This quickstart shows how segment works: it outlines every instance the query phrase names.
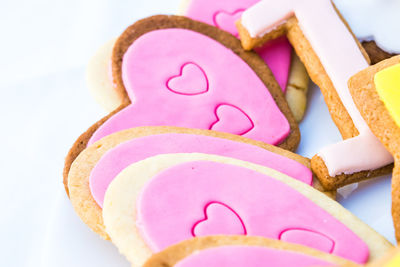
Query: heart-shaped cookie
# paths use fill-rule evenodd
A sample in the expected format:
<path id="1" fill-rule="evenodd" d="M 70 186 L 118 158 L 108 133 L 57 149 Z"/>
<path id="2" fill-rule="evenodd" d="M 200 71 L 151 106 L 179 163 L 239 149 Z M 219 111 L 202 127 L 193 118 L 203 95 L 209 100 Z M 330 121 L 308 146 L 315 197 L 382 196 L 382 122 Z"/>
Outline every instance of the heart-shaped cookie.
<path id="1" fill-rule="evenodd" d="M 243 51 L 237 38 L 214 27 L 182 17 L 172 16 L 154 16 L 137 22 L 126 30 L 115 43 L 112 65 L 116 88 L 125 99 L 123 105 L 94 125 L 76 141 L 69 154 L 69 160 L 73 161 L 86 146 L 106 136 L 121 130 L 141 126 L 179 126 L 188 128 L 213 129 L 237 134 L 294 151 L 300 140 L 299 130 L 280 89 L 267 66 L 255 53 Z M 68 169 L 65 169 L 64 176 L 68 176 Z"/>
<path id="2" fill-rule="evenodd" d="M 122 35 L 115 45 L 113 70 L 120 74 L 121 79 L 117 84 L 125 89 L 132 103 L 103 123 L 95 132 L 88 143 L 90 144 L 112 133 L 133 127 L 166 125 L 205 129 L 211 129 L 215 122 L 215 110 L 222 105 L 225 107 L 230 106 L 228 113 L 232 116 L 232 109 L 239 116 L 240 124 L 230 127 L 235 118 L 230 119 L 230 123 L 218 123 L 218 130 L 238 134 L 271 144 L 277 145 L 285 141 L 293 129 L 288 120 L 277 105 L 268 87 L 249 65 L 239 56 L 226 46 L 208 36 L 191 29 L 176 28 L 155 29 L 138 36 L 132 36 L 131 32 L 137 33 L 140 24 L 157 21 L 157 17 L 148 19 L 132 26 Z M 249 118 L 252 127 L 243 128 L 242 121 L 243 115 Z M 158 18 L 175 24 L 177 20 L 184 20 L 188 23 L 188 19 L 178 18 L 174 19 L 163 17 Z M 193 21 L 189 21 L 196 26 L 210 27 Z M 123 56 L 118 53 L 119 48 L 124 51 Z M 159 23 L 158 27 L 162 27 L 165 23 Z M 136 38 L 131 44 L 131 38 Z M 233 37 L 232 42 L 237 43 Z"/>
<path id="3" fill-rule="evenodd" d="M 112 241 L 131 262 L 139 265 L 145 256 L 160 251 L 173 244 L 193 237 L 193 225 L 203 226 L 198 232 L 202 234 L 225 234 L 232 232 L 238 234 L 240 221 L 248 236 L 259 236 L 301 244 L 360 263 L 364 263 L 382 253 L 382 247 L 390 248 L 390 244 L 363 224 L 337 203 L 303 183 L 264 167 L 230 158 L 205 154 L 190 153 L 192 154 L 165 154 L 146 159 L 131 165 L 122 171 L 111 183 L 106 193 L 103 208 L 103 217 L 106 230 Z M 208 208 L 210 202 L 223 204 L 223 210 L 220 204 L 214 212 Z M 207 210 L 207 220 L 201 218 L 199 223 L 199 215 Z M 234 225 L 223 226 L 230 223 Z"/>

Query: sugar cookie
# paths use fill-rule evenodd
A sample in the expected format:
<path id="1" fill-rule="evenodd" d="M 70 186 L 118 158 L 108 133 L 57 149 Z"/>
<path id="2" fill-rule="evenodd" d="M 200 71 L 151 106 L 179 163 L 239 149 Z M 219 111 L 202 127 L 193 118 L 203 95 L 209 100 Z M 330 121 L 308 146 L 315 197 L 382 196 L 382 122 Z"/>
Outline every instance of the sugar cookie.
<path id="1" fill-rule="evenodd" d="M 386 240 L 360 221 L 342 206 L 311 187 L 269 168 L 240 160 L 215 155 L 190 153 L 158 155 L 133 164 L 123 170 L 111 183 L 106 192 L 103 207 L 103 217 L 106 230 L 112 241 L 134 266 L 139 266 L 154 252 L 158 252 L 173 244 L 196 236 L 213 235 L 217 234 L 261 236 L 304 245 L 360 263 L 378 258 L 392 246 Z"/>
<path id="2" fill-rule="evenodd" d="M 392 179 L 392 213 L 396 235 L 396 239 L 400 241 L 400 171 L 399 167 L 400 153 L 400 59 L 400 55 L 384 61 L 383 61 L 360 72 L 351 78 L 349 82 L 349 87 L 355 102 L 361 114 L 375 135 L 393 155 L 395 160 L 395 166 Z"/>
<path id="3" fill-rule="evenodd" d="M 170 127 L 138 127 L 113 134 L 102 139 L 83 151 L 74 162 L 68 175 L 64 181 L 69 190 L 70 198 L 76 212 L 89 227 L 104 238 L 109 239 L 104 229 L 101 213 L 104 195 L 109 184 L 123 169 L 133 163 L 158 154 L 198 152 L 232 157 L 269 167 L 301 181 L 319 190 L 324 190 L 311 173 L 309 160 L 296 154 L 280 148 L 235 135 L 211 131 Z M 329 196 L 334 197 L 334 192 L 326 192 Z"/>
<path id="4" fill-rule="evenodd" d="M 355 106 L 347 85 L 348 79 L 357 72 L 369 66 L 368 57 L 330 0 L 287 0 L 281 1 L 263 0 L 244 12 L 238 24 L 242 44 L 247 50 L 286 33 L 297 53 L 305 65 L 311 78 L 321 89 L 333 120 L 345 140 L 339 143 L 330 145 L 321 149 L 312 159 L 312 168 L 325 188 L 333 189 L 368 178 L 388 173 L 392 167 L 393 158 L 390 154 L 373 134 Z"/>

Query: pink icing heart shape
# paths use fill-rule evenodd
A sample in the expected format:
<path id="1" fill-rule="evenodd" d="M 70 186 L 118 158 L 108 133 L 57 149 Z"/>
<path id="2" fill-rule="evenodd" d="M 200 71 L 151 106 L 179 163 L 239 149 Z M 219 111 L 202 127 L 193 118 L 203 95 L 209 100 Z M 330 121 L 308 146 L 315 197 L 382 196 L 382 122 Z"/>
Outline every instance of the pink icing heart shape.
<path id="1" fill-rule="evenodd" d="M 219 28 L 229 32 L 230 33 L 235 36 L 238 37 L 238 32 L 235 23 L 238 19 L 239 20 L 244 10 L 245 9 L 240 9 L 231 13 L 229 12 L 223 11 L 219 11 L 215 13 L 214 18 L 214 24 Z"/>
<path id="2" fill-rule="evenodd" d="M 228 206 L 222 203 L 212 202 L 207 204 L 204 210 L 205 218 L 201 220 L 194 224 L 192 231 L 192 236 L 202 236 L 223 234 L 226 235 L 246 235 L 246 230 L 242 220 L 238 214 L 234 210 Z"/>
<path id="3" fill-rule="evenodd" d="M 333 250 L 335 244 L 333 240 L 326 236 L 320 233 L 303 229 L 289 229 L 282 232 L 279 239 L 287 242 L 299 244 L 317 249 L 325 252 L 330 254 Z"/>
<path id="4" fill-rule="evenodd" d="M 238 108 L 231 105 L 223 104 L 218 106 L 215 112 L 216 113 L 217 121 L 211 125 L 210 130 L 223 131 L 234 134 L 242 135 L 250 131 L 254 126 L 254 124 L 246 113 Z"/>
<path id="5" fill-rule="evenodd" d="M 204 93 L 208 91 L 208 82 L 207 77 L 205 73 L 201 67 L 194 63 L 187 63 L 182 66 L 179 75 L 171 77 L 167 82 L 167 88 L 173 92 L 180 94 L 187 95 L 195 95 Z"/>

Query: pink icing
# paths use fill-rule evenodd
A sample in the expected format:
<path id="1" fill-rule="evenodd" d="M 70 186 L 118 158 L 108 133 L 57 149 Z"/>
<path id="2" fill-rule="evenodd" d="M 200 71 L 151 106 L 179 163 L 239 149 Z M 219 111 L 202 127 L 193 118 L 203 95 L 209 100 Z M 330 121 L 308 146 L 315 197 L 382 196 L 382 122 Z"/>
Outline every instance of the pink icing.
<path id="1" fill-rule="evenodd" d="M 353 75 L 369 66 L 367 61 L 361 52 L 353 36 L 336 12 L 331 0 L 262 0 L 242 13 L 242 23 L 252 37 L 261 36 L 271 30 L 278 24 L 284 23 L 290 17 L 295 15 L 299 22 L 300 28 L 320 60 L 325 70 L 333 84 L 343 104 L 351 118 L 360 135 L 323 148 L 318 154 L 325 162 L 330 176 L 334 176 L 342 173 L 349 174 L 365 170 L 371 170 L 379 168 L 393 162 L 392 156 L 372 133 L 356 107 L 347 85 L 349 78 Z"/>
<path id="2" fill-rule="evenodd" d="M 286 184 L 261 173 L 239 166 L 208 161 L 195 161 L 176 165 L 164 170 L 148 182 L 142 190 L 137 201 L 137 220 L 136 224 L 147 245 L 154 251 L 159 251 L 173 244 L 193 237 L 192 228 L 200 220 L 204 220 L 204 209 L 211 202 L 222 203 L 233 211 L 242 221 L 248 235 L 266 237 L 276 239 L 282 238 L 288 241 L 310 246 L 327 252 L 327 239 L 332 241 L 330 252 L 334 254 L 359 263 L 365 263 L 369 255 L 368 246 L 346 226 L 300 193 Z M 233 216 L 225 217 L 220 223 L 214 221 L 208 227 L 209 234 L 229 234 L 231 230 L 226 219 L 230 218 L 237 226 L 237 219 Z M 203 230 L 202 235 L 208 234 Z M 209 227 L 213 225 L 216 229 Z"/>
<path id="3" fill-rule="evenodd" d="M 229 32 L 237 37 L 238 37 L 238 32 L 234 22 L 238 20 L 245 9 L 257 3 L 260 0 L 232 0 L 226 1 L 204 0 L 191 0 L 185 15 L 190 18 L 215 26 Z M 284 93 L 286 90 L 290 68 L 292 48 L 286 37 L 282 37 L 268 43 L 262 47 L 255 50 L 264 60 L 270 68 L 280 86 Z"/>
<path id="4" fill-rule="evenodd" d="M 265 85 L 246 63 L 229 49 L 212 39 L 199 33 L 183 29 L 164 29 L 152 31 L 139 37 L 129 48 L 123 57 L 122 71 L 123 81 L 132 104 L 110 118 L 94 133 L 89 142 L 91 144 L 103 137 L 121 130 L 139 126 L 157 126 L 166 125 L 205 129 L 212 129 L 218 120 L 218 130 L 233 133 L 240 133 L 244 136 L 276 145 L 283 141 L 289 134 L 290 126 L 286 118 L 279 109 Z M 222 121 L 221 118 L 232 119 L 232 113 L 238 113 L 240 110 L 240 119 L 231 126 L 232 121 Z M 225 110 L 222 118 L 217 112 L 217 108 L 223 105 L 232 107 L 229 112 Z M 186 68 L 192 69 L 187 72 Z M 249 121 L 252 125 L 250 130 Z"/>
<path id="5" fill-rule="evenodd" d="M 235 246 L 222 246 L 199 251 L 189 256 L 178 262 L 175 266 L 178 267 L 205 267 L 203 266 L 212 267 L 245 267 L 268 266 L 281 267 L 294 266 L 298 267 L 321 266 L 333 266 L 333 264 L 314 257 L 296 252 L 263 247 L 251 246 L 241 246 L 237 245 Z"/>
<path id="6" fill-rule="evenodd" d="M 125 168 L 131 164 L 149 157 L 161 154 L 178 153 L 198 153 L 213 154 L 230 157 L 269 167 L 296 179 L 310 185 L 312 184 L 312 173 L 308 168 L 296 161 L 253 145 L 248 144 L 215 137 L 190 134 L 183 134 L 169 133 L 136 138 L 121 144 L 110 150 L 101 158 L 92 171 L 89 180 L 89 184 L 92 195 L 101 208 L 102 207 L 106 190 L 113 179 Z"/>

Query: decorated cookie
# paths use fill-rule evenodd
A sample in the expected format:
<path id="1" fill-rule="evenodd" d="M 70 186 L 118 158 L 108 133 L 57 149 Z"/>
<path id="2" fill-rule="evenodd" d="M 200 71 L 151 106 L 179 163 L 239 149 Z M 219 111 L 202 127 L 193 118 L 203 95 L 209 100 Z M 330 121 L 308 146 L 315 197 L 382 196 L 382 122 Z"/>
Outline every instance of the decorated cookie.
<path id="1" fill-rule="evenodd" d="M 127 106 L 103 123 L 90 138 L 89 143 L 93 143 L 105 136 L 117 131 L 139 126 L 164 125 L 184 126 L 192 128 L 202 128 L 233 133 L 275 145 L 279 144 L 291 149 L 297 146 L 299 134 L 298 128 L 277 85 L 268 69 L 254 53 L 241 51 L 239 42 L 230 35 L 213 27 L 183 17 L 163 16 L 156 16 L 139 21 L 131 26 L 120 37 L 114 47 L 112 68 L 117 90 L 126 95 Z M 157 40 L 164 39 L 162 43 Z M 219 60 L 214 59 L 218 55 Z"/>
<path id="2" fill-rule="evenodd" d="M 339 257 L 302 246 L 275 240 L 260 237 L 248 236 L 209 236 L 205 237 L 198 237 L 184 241 L 178 244 L 171 246 L 164 250 L 152 256 L 144 265 L 144 267 L 170 267 L 174 266 L 178 267 L 213 266 L 217 267 L 226 266 L 236 267 L 237 266 L 269 266 L 280 267 L 295 266 L 299 267 L 316 266 L 360 266 L 350 261 L 345 260 Z"/>
<path id="3" fill-rule="evenodd" d="M 300 58 L 304 62 L 312 80 L 320 87 L 329 109 L 330 113 L 342 136 L 344 141 L 324 147 L 312 158 L 312 168 L 325 188 L 332 189 L 368 178 L 387 173 L 391 171 L 393 159 L 390 154 L 373 134 L 355 106 L 347 85 L 348 79 L 357 72 L 369 66 L 369 61 L 368 57 L 343 20 L 330 0 L 287 0 L 281 1 L 263 0 L 244 12 L 238 26 L 243 46 L 248 49 L 280 36 L 286 33 Z"/>
<path id="4" fill-rule="evenodd" d="M 271 41 L 261 47 L 254 49 L 269 67 L 284 93 L 287 93 L 286 97 L 290 108 L 296 120 L 299 121 L 303 118 L 306 106 L 306 96 L 309 78 L 300 61 L 295 56 L 293 59 L 295 65 L 290 68 L 292 48 L 286 37 L 282 37 Z M 260 1 L 258 0 L 236 0 L 224 1 L 202 0 L 183 0 L 182 9 L 180 14 L 199 21 L 212 25 L 229 32 L 238 38 L 238 32 L 235 25 L 235 21 L 239 19 L 244 10 Z M 288 78 L 292 82 L 288 88 Z M 295 80 L 296 87 L 292 86 Z"/>
<path id="5" fill-rule="evenodd" d="M 357 37 L 363 41 L 362 44 L 370 56 L 372 64 L 374 64 L 378 62 L 400 53 L 400 39 L 399 35 L 394 33 L 400 31 L 400 19 L 399 15 L 400 7 L 400 1 L 396 0 L 392 1 L 372 0 L 364 1 L 366 0 L 334 0 L 334 2 L 347 21 Z"/>
<path id="6" fill-rule="evenodd" d="M 361 114 L 375 135 L 392 154 L 395 160 L 395 168 L 393 172 L 392 185 L 392 213 L 396 235 L 396 239 L 400 242 L 400 170 L 398 165 L 400 158 L 400 55 L 384 61 L 383 61 L 360 72 L 351 78 L 349 82 L 349 86 L 355 102 Z"/>
<path id="7" fill-rule="evenodd" d="M 126 30 L 117 41 L 114 47 L 112 69 L 116 87 L 125 100 L 123 105 L 94 125 L 78 139 L 71 150 L 72 158 L 77 156 L 86 146 L 108 135 L 121 130 L 142 126 L 175 126 L 215 130 L 239 135 L 291 150 L 296 148 L 300 139 L 299 129 L 284 98 L 283 94 L 268 68 L 254 52 L 244 52 L 237 38 L 219 29 L 184 17 L 168 16 L 155 16 L 137 22 Z"/>
<path id="8" fill-rule="evenodd" d="M 103 218 L 106 230 L 112 241 L 134 266 L 139 266 L 153 253 L 161 251 L 171 245 L 194 237 L 221 234 L 228 235 L 239 235 L 260 236 L 303 245 L 342 257 L 358 263 L 364 263 L 380 256 L 391 246 L 386 240 L 356 218 L 339 204 L 313 188 L 284 174 L 270 168 L 232 158 L 214 155 L 193 153 L 188 153 L 158 155 L 133 164 L 123 170 L 111 183 L 106 192 L 103 205 Z"/>
<path id="9" fill-rule="evenodd" d="M 170 127 L 139 127 L 116 133 L 102 139 L 86 149 L 81 154 L 74 162 L 70 171 L 70 162 L 67 158 L 66 170 L 69 174 L 64 181 L 69 190 L 71 201 L 77 213 L 88 226 L 104 238 L 109 239 L 104 229 L 101 212 L 104 200 L 104 195 L 111 181 L 125 168 L 131 164 L 155 155 L 173 153 L 205 153 L 231 157 L 268 167 L 321 190 L 324 190 L 317 180 L 313 181 L 309 160 L 293 153 L 267 144 L 235 135 L 205 130 L 200 130 Z M 327 193 L 330 197 L 334 197 L 333 192 Z"/>

